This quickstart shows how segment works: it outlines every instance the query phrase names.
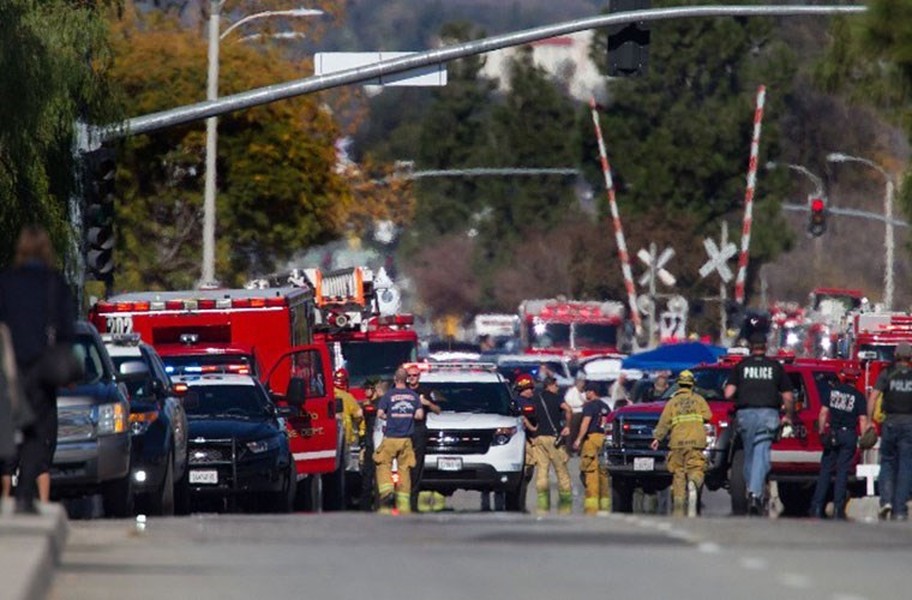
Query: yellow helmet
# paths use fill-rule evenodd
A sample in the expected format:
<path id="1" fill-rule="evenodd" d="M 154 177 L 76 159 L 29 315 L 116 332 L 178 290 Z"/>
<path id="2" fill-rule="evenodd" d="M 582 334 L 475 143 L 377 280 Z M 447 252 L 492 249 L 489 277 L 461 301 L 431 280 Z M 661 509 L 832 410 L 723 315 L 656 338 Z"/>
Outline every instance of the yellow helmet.
<path id="1" fill-rule="evenodd" d="M 677 379 L 677 383 L 679 387 L 694 387 L 695 383 L 695 379 L 693 373 L 689 370 L 685 370 L 680 372 Z"/>

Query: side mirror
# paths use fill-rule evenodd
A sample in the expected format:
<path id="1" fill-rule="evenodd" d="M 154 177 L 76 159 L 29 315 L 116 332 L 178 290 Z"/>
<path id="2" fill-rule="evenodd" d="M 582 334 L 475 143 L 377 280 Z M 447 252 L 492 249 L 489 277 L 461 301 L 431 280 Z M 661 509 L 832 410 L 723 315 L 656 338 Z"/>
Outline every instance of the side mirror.
<path id="1" fill-rule="evenodd" d="M 150 371 L 147 364 L 142 361 L 128 361 L 121 364 L 118 372 L 117 380 L 122 382 L 142 380 L 149 377 Z"/>
<path id="2" fill-rule="evenodd" d="M 300 409 L 296 406 L 290 406 L 285 405 L 281 406 L 276 406 L 276 416 L 284 418 L 289 418 L 296 417 L 300 415 Z"/>

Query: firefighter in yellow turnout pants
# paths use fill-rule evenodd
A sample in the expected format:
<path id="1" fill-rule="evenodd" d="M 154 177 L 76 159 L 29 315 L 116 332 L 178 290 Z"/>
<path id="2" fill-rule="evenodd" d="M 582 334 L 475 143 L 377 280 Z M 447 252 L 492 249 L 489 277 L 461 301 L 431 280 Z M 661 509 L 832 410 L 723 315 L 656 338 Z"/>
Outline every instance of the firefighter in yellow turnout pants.
<path id="1" fill-rule="evenodd" d="M 570 433 L 569 425 L 572 417 L 572 410 L 557 393 L 558 387 L 555 378 L 549 376 L 545 378 L 545 390 L 535 396 L 533 403 L 535 407 L 535 417 L 538 429 L 533 444 L 537 452 L 537 470 L 536 477 L 537 499 L 537 510 L 541 513 L 548 513 L 550 509 L 550 484 L 549 471 L 552 466 L 557 477 L 559 497 L 558 514 L 570 514 L 572 510 L 572 488 L 567 464 L 569 457 L 565 442 Z"/>
<path id="2" fill-rule="evenodd" d="M 585 396 L 579 433 L 573 444 L 574 450 L 580 452 L 580 474 L 585 487 L 584 512 L 588 515 L 594 515 L 601 511 L 611 511 L 611 503 L 610 480 L 606 466 L 600 464 L 598 459 L 603 447 L 608 420 L 611 411 L 610 406 L 598 396 L 598 386 L 593 383 L 586 383 Z"/>
<path id="3" fill-rule="evenodd" d="M 378 418 L 386 421 L 383 439 L 374 454 L 380 509 L 384 512 L 391 511 L 395 505 L 401 513 L 410 513 L 411 468 L 415 465 L 415 456 L 411 440 L 415 420 L 423 418 L 423 412 L 418 394 L 406 387 L 406 369 L 398 368 L 394 376 L 394 387 L 385 394 L 379 401 L 377 413 Z M 392 477 L 392 466 L 394 459 L 398 466 L 399 489 L 395 488 Z"/>
<path id="4" fill-rule="evenodd" d="M 677 516 L 696 516 L 698 511 L 699 493 L 703 484 L 706 460 L 703 451 L 706 446 L 706 434 L 703 424 L 711 419 L 711 411 L 705 399 L 694 391 L 695 380 L 692 372 L 685 370 L 680 373 L 677 380 L 678 389 L 669 400 L 663 410 L 654 432 L 654 438 L 651 444 L 652 450 L 658 450 L 660 442 L 669 436 L 667 466 L 673 477 L 672 486 L 673 514 Z"/>

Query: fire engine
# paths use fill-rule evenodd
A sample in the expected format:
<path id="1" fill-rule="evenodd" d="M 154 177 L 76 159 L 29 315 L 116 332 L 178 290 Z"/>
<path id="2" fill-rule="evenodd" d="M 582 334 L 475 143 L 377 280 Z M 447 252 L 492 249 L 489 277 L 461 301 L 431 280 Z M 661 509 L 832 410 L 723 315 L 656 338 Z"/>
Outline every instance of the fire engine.
<path id="1" fill-rule="evenodd" d="M 312 291 L 307 288 L 284 287 L 260 289 L 230 289 L 124 293 L 98 302 L 90 309 L 89 320 L 103 333 L 137 333 L 157 349 L 170 372 L 190 375 L 218 372 L 230 372 L 257 376 L 283 400 L 294 376 L 306 361 L 310 385 L 299 414 L 285 419 L 295 461 L 301 502 L 308 508 L 340 508 L 331 504 L 342 500 L 323 501 L 322 490 L 333 486 L 321 484 L 320 479 L 340 477 L 345 464 L 342 433 L 337 423 L 329 357 L 325 345 L 314 344 L 315 304 Z"/>
<path id="2" fill-rule="evenodd" d="M 363 385 L 366 380 L 391 380 L 396 369 L 405 363 L 417 360 L 418 335 L 413 329 L 414 317 L 410 314 L 397 314 L 399 293 L 382 268 L 375 276 L 370 268 L 354 267 L 325 273 L 317 269 L 306 269 L 305 273 L 313 285 L 317 308 L 315 330 L 315 339 L 328 345 L 334 368 L 346 368 L 349 378 L 350 390 L 359 401 L 364 398 Z"/>
<path id="3" fill-rule="evenodd" d="M 572 301 L 556 299 L 522 301 L 519 308 L 522 341 L 527 353 L 548 353 L 561 352 L 576 357 L 616 353 L 625 345 L 624 326 L 624 308 L 621 303 L 612 301 Z"/>

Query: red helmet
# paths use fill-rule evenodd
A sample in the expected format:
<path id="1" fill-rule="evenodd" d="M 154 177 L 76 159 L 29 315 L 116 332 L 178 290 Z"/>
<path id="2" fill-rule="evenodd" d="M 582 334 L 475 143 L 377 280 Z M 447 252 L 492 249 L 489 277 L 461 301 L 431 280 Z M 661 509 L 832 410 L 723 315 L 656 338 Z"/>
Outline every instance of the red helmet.
<path id="1" fill-rule="evenodd" d="M 535 385 L 534 379 L 528 374 L 525 373 L 518 375 L 514 382 L 514 387 L 518 393 L 527 389 L 533 389 Z"/>
<path id="2" fill-rule="evenodd" d="M 348 371 L 344 368 L 340 368 L 334 371 L 333 378 L 334 382 L 341 384 L 340 388 L 341 387 L 348 388 L 349 376 Z"/>

